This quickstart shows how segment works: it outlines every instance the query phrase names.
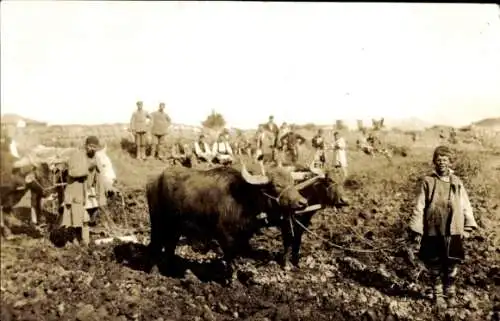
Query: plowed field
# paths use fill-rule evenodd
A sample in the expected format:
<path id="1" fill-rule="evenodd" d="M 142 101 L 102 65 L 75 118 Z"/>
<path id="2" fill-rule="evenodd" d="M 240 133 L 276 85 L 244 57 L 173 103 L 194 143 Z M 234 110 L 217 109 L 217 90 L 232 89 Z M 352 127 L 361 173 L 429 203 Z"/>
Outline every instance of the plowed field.
<path id="1" fill-rule="evenodd" d="M 480 228 L 466 242 L 467 260 L 459 269 L 457 303 L 444 310 L 436 311 L 428 297 L 429 278 L 406 243 L 404 230 L 412 207 L 419 177 L 430 170 L 431 149 L 414 149 L 407 157 L 395 156 L 392 166 L 383 157 L 372 159 L 358 152 L 349 151 L 350 178 L 346 182 L 346 190 L 353 205 L 337 212 L 327 209 L 315 216 L 309 233 L 304 236 L 300 270 L 283 270 L 275 261 L 281 246 L 280 232 L 273 229 L 266 229 L 252 240 L 256 255 L 238 259 L 236 279 L 227 286 L 221 278 L 222 265 L 215 254 L 198 252 L 187 244 L 177 247 L 179 273 L 174 275 L 150 274 L 140 271 L 145 248 L 143 244 L 114 243 L 86 248 L 70 245 L 58 248 L 51 244 L 46 234 L 34 235 L 18 219 L 8 219 L 16 235 L 10 240 L 1 240 L 1 320 L 283 320 L 499 320 L 500 308 L 500 192 L 499 171 L 492 164 L 500 155 L 477 151 L 459 154 L 455 168 L 466 184 Z M 165 165 L 153 160 L 143 163 L 137 162 L 119 149 L 110 152 L 124 193 L 124 208 L 119 198 L 111 200 L 107 210 L 112 220 L 121 228 L 127 228 L 147 244 L 148 231 L 147 208 L 142 187 L 148 175 L 158 173 Z M 103 215 L 94 230 L 96 234 L 105 220 Z"/>

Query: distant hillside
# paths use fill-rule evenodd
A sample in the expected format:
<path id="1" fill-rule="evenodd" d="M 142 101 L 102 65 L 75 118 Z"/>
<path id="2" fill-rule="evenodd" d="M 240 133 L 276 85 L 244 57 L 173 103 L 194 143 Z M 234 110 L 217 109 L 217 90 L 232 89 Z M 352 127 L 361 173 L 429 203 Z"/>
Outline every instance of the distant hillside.
<path id="1" fill-rule="evenodd" d="M 472 123 L 472 125 L 480 127 L 496 128 L 500 128 L 500 117 L 496 117 L 498 118 L 488 118 L 475 122 Z"/>
<path id="2" fill-rule="evenodd" d="M 44 122 L 42 122 L 31 119 L 15 114 L 4 114 L 0 116 L 1 123 L 4 124 L 16 124 L 21 120 L 25 122 L 27 124 L 44 124 Z"/>
<path id="3" fill-rule="evenodd" d="M 410 117 L 412 118 L 396 119 L 388 119 L 384 121 L 384 125 L 388 128 L 397 128 L 401 130 L 416 131 L 422 131 L 429 127 L 433 126 L 432 125 L 431 123 L 425 121 L 418 118 Z"/>

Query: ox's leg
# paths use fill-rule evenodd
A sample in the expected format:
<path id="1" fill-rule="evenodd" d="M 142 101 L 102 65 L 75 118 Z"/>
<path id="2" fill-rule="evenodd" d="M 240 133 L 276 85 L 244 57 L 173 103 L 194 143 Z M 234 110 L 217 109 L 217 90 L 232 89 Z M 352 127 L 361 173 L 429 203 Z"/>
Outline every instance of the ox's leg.
<path id="1" fill-rule="evenodd" d="M 31 197 L 31 220 L 30 224 L 37 225 L 42 222 L 41 221 L 41 202 L 42 196 L 34 191 L 30 189 Z"/>
<path id="2" fill-rule="evenodd" d="M 174 262 L 175 254 L 175 250 L 179 241 L 181 235 L 180 233 L 180 229 L 176 228 L 169 228 L 162 232 L 162 238 L 161 243 L 162 241 L 162 247 L 164 247 L 165 254 L 165 258 L 169 267 L 173 267 L 171 262 Z"/>
<path id="3" fill-rule="evenodd" d="M 3 213 L 3 209 L 0 205 L 0 226 L 1 234 L 4 238 L 9 239 L 12 237 L 12 234 L 10 230 L 6 224 L 5 225 Z"/>
<path id="4" fill-rule="evenodd" d="M 293 234 L 291 221 L 289 215 L 284 215 L 282 220 L 281 223 L 281 229 L 283 244 L 283 251 L 281 260 L 281 264 L 283 268 L 287 268 L 288 265 L 290 261 L 291 248 L 293 240 Z"/>
<path id="5" fill-rule="evenodd" d="M 237 248 L 235 240 L 232 235 L 226 232 L 221 235 L 218 239 L 221 248 L 224 254 L 223 259 L 226 264 L 226 277 L 230 283 L 234 273 L 234 259 L 236 258 L 238 249 Z"/>
<path id="6" fill-rule="evenodd" d="M 292 243 L 292 257 L 291 262 L 295 267 L 299 267 L 300 253 L 302 238 L 303 234 L 305 230 L 300 226 L 294 222 L 293 226 L 294 230 L 294 235 Z M 313 213 L 309 213 L 302 216 L 296 219 L 305 227 L 309 227 L 314 211 Z"/>
<path id="7" fill-rule="evenodd" d="M 156 219 L 160 217 L 160 213 L 155 212 L 150 214 L 150 242 L 148 246 L 148 252 L 147 256 L 148 262 L 146 269 L 149 272 L 156 266 L 161 255 L 163 248 L 163 240 L 161 234 L 162 231 L 158 229 L 161 227 L 161 221 Z"/>

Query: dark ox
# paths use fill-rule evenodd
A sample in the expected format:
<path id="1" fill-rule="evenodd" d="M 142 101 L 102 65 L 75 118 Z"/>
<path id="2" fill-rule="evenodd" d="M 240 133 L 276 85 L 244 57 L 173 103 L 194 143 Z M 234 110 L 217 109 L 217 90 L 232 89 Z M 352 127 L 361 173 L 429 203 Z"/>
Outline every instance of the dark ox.
<path id="1" fill-rule="evenodd" d="M 293 172 L 292 175 L 299 183 L 295 186 L 300 193 L 307 199 L 308 204 L 313 205 L 320 205 L 321 207 L 317 209 L 285 216 L 278 222 L 269 222 L 270 225 L 279 226 L 282 233 L 284 250 L 282 264 L 285 266 L 291 263 L 298 268 L 300 257 L 299 253 L 305 226 L 307 229 L 310 225 L 312 217 L 321 209 L 327 207 L 339 208 L 348 205 L 343 195 L 344 193 L 337 169 L 328 170 L 326 173 L 318 169 L 312 168 L 307 172 Z M 300 226 L 297 221 L 304 226 Z"/>
<path id="2" fill-rule="evenodd" d="M 150 216 L 151 238 L 149 246 L 150 268 L 155 265 L 164 248 L 167 261 L 173 258 L 176 246 L 181 236 L 207 244 L 214 239 L 218 242 L 224 254 L 224 261 L 230 266 L 237 253 L 249 250 L 249 241 L 262 225 L 257 216 L 263 212 L 272 217 L 280 216 L 282 212 L 303 208 L 307 205 L 307 201 L 298 192 L 289 171 L 277 168 L 264 175 L 251 175 L 243 165 L 241 172 L 232 168 L 216 168 L 204 171 L 179 168 L 166 170 L 147 184 L 146 190 Z"/>

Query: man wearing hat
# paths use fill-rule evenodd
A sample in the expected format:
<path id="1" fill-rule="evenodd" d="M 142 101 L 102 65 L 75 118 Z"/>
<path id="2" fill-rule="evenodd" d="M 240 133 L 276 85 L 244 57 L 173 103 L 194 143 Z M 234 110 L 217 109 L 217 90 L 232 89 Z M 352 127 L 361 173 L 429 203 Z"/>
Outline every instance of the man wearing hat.
<path id="1" fill-rule="evenodd" d="M 419 257 L 427 267 L 430 272 L 433 283 L 433 291 L 435 303 L 440 307 L 445 307 L 447 298 L 449 306 L 455 303 L 455 294 L 454 281 L 457 271 L 457 265 L 464 260 L 464 251 L 463 240 L 477 226 L 467 192 L 460 178 L 456 176 L 450 168 L 452 157 L 452 151 L 446 146 L 440 146 L 435 149 L 433 156 L 433 162 L 435 170 L 432 174 L 424 176 L 409 225 L 412 241 L 419 246 Z"/>
<path id="2" fill-rule="evenodd" d="M 347 147 L 345 139 L 341 136 L 339 132 L 335 131 L 337 132 L 334 132 L 334 144 L 333 144 L 335 156 L 335 164 L 334 166 L 341 169 L 343 174 L 344 179 L 346 179 L 348 173 L 347 172 L 347 158 L 346 151 Z"/>
<path id="3" fill-rule="evenodd" d="M 171 123 L 171 120 L 169 116 L 165 111 L 165 105 L 162 101 L 159 106 L 159 110 L 156 111 L 151 114 L 151 124 L 152 146 L 151 157 L 155 157 L 156 151 L 158 152 L 158 159 L 163 159 L 165 156 L 165 150 L 164 152 L 165 144 L 165 138 L 168 132 L 169 127 Z"/>
<path id="4" fill-rule="evenodd" d="M 279 129 L 274 120 L 274 116 L 270 114 L 268 121 L 265 126 L 265 130 L 271 133 L 272 142 L 271 145 L 271 157 L 273 161 L 277 161 L 277 150 L 279 143 Z"/>
<path id="5" fill-rule="evenodd" d="M 306 139 L 302 136 L 296 132 L 296 126 L 292 125 L 287 133 L 280 138 L 280 142 L 283 149 L 284 154 L 291 162 L 294 166 L 296 164 L 299 158 L 299 145 L 305 144 Z"/>
<path id="6" fill-rule="evenodd" d="M 323 135 L 323 129 L 320 128 L 315 136 L 313 137 L 311 142 L 313 147 L 315 151 L 314 159 L 313 160 L 313 164 L 317 165 L 321 168 L 324 168 L 326 163 L 326 147 Z"/>
<path id="7" fill-rule="evenodd" d="M 65 189 L 64 198 L 64 209 L 60 225 L 63 227 L 69 227 L 76 228 L 79 233 L 78 240 L 84 245 L 88 245 L 90 241 L 89 228 L 90 215 L 98 208 L 107 204 L 105 190 L 102 178 L 98 170 L 95 155 L 97 150 L 101 148 L 99 140 L 96 136 L 88 136 L 85 141 L 84 149 L 80 149 L 74 152 L 68 161 L 68 182 Z"/>
<path id="8" fill-rule="evenodd" d="M 142 160 L 146 159 L 146 134 L 148 127 L 147 119 L 151 118 L 147 112 L 143 110 L 143 102 L 141 101 L 136 102 L 137 109 L 132 115 L 130 123 L 130 131 L 133 133 L 136 146 L 136 158 Z"/>

